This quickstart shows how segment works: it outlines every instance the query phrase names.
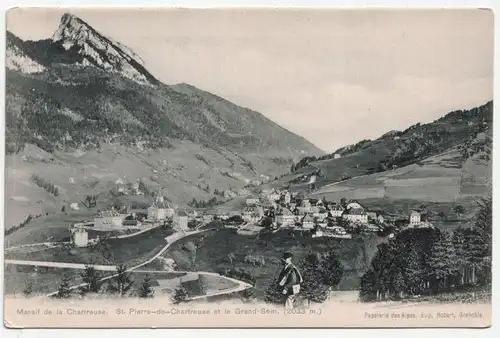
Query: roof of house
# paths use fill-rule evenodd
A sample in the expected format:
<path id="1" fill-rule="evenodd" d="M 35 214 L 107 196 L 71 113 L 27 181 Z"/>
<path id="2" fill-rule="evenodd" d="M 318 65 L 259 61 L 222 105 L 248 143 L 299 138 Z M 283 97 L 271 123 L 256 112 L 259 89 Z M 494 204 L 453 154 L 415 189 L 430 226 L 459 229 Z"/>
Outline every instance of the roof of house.
<path id="1" fill-rule="evenodd" d="M 331 210 L 336 210 L 343 211 L 344 209 L 344 207 L 339 204 L 335 203 L 332 203 L 328 205 L 328 208 Z"/>
<path id="2" fill-rule="evenodd" d="M 98 218 L 111 217 L 116 217 L 121 215 L 114 210 L 104 210 L 106 211 L 101 211 L 94 217 Z"/>
<path id="3" fill-rule="evenodd" d="M 130 220 L 124 219 L 126 220 L 123 220 L 122 224 L 125 225 L 136 225 L 141 223 L 137 220 Z"/>
<path id="4" fill-rule="evenodd" d="M 278 214 L 278 215 L 287 216 L 293 216 L 293 213 L 288 209 L 287 208 L 283 208 Z"/>
<path id="5" fill-rule="evenodd" d="M 415 210 L 411 210 L 410 215 L 421 215 L 421 213 L 419 211 Z"/>
<path id="6" fill-rule="evenodd" d="M 305 215 L 302 220 L 304 222 L 314 222 L 314 217 L 310 214 L 305 214 Z"/>
<path id="7" fill-rule="evenodd" d="M 154 203 L 153 203 L 150 208 L 163 209 L 169 209 L 171 208 L 167 201 L 159 201 Z"/>
<path id="8" fill-rule="evenodd" d="M 181 211 L 177 212 L 177 216 L 186 217 L 188 216 L 187 212 L 184 210 L 179 210 Z"/>
<path id="9" fill-rule="evenodd" d="M 345 214 L 356 215 L 366 215 L 366 212 L 362 209 L 356 208 L 352 208 L 350 209 L 349 209 L 344 212 Z"/>
<path id="10" fill-rule="evenodd" d="M 243 212 L 250 213 L 256 212 L 260 213 L 264 211 L 263 210 L 261 206 L 255 205 L 250 205 L 243 208 Z"/>
<path id="11" fill-rule="evenodd" d="M 302 216 L 306 214 L 307 213 L 303 210 L 299 208 L 295 209 L 298 215 Z"/>
<path id="12" fill-rule="evenodd" d="M 347 204 L 347 206 L 350 204 L 354 203 L 358 204 L 362 207 L 365 208 L 361 203 L 356 200 L 349 200 Z"/>

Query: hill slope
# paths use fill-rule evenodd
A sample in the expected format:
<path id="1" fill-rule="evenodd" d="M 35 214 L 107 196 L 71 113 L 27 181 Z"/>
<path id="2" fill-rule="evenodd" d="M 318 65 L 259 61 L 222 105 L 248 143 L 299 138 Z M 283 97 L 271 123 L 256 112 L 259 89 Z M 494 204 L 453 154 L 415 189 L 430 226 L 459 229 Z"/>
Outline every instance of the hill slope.
<path id="1" fill-rule="evenodd" d="M 317 185 L 321 186 L 358 176 L 381 172 L 417 163 L 426 158 L 440 154 L 460 145 L 465 146 L 472 143 L 481 133 L 492 131 L 493 104 L 490 100 L 486 105 L 471 109 L 452 112 L 439 119 L 427 124 L 416 124 L 403 131 L 391 131 L 374 140 L 364 140 L 352 145 L 341 148 L 330 154 L 317 157 L 313 156 L 304 158 L 294 166 L 293 174 L 309 172 L 320 169 L 321 174 L 318 178 Z M 467 158 L 471 155 L 464 153 L 462 157 Z M 491 144 L 491 137 L 485 142 Z"/>
<path id="2" fill-rule="evenodd" d="M 187 85 L 170 86 L 162 83 L 146 70 L 144 63 L 138 55 L 125 46 L 102 35 L 82 20 L 66 13 L 52 38 L 39 41 L 24 41 L 7 32 L 6 134 L 7 170 L 7 227 L 17 224 L 29 215 L 60 210 L 63 204 L 81 201 L 86 193 L 107 195 L 118 180 L 133 184 L 139 179 L 152 190 L 161 186 L 170 201 L 182 205 L 194 198 L 203 200 L 241 192 L 244 186 L 282 173 L 288 169 L 294 156 L 302 154 L 320 155 L 321 151 L 303 138 L 284 129 L 257 112 L 236 105 L 219 97 Z M 33 182 L 31 177 L 35 174 L 59 187 L 59 196 L 54 196 Z"/>
<path id="3" fill-rule="evenodd" d="M 428 203 L 435 204 L 439 210 L 451 210 L 453 205 L 464 204 L 472 215 L 477 206 L 474 201 L 491 192 L 492 162 L 492 133 L 493 103 L 489 102 L 482 106 L 468 110 L 454 111 L 431 123 L 415 125 L 404 131 L 391 131 L 374 140 L 365 140 L 355 144 L 338 149 L 334 153 L 318 157 L 306 157 L 294 166 L 294 172 L 285 175 L 270 185 L 288 187 L 294 191 L 302 191 L 314 198 L 326 198 L 330 200 L 355 199 L 362 201 L 365 205 L 391 212 L 398 208 L 402 212 Z M 310 176 L 317 176 L 316 188 L 311 191 Z"/>

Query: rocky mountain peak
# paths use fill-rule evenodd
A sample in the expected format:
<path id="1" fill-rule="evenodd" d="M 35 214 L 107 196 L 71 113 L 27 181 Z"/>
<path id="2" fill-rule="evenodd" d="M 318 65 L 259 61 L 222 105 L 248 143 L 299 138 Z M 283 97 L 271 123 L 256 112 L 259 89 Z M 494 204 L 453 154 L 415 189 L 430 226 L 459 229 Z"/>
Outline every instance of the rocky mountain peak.
<path id="1" fill-rule="evenodd" d="M 91 27 L 82 20 L 70 13 L 65 13 L 61 18 L 59 26 L 55 33 L 53 34 L 52 41 L 58 41 L 63 40 L 82 41 L 88 39 Z"/>
<path id="2" fill-rule="evenodd" d="M 137 82 L 142 83 L 155 83 L 156 79 L 144 68 L 144 63 L 140 56 L 127 47 L 101 34 L 80 18 L 70 13 L 65 13 L 61 18 L 59 27 L 51 38 L 53 42 L 59 44 L 66 50 L 76 51 L 82 58 L 81 64 L 85 66 L 95 66 L 107 71 L 116 72 Z"/>

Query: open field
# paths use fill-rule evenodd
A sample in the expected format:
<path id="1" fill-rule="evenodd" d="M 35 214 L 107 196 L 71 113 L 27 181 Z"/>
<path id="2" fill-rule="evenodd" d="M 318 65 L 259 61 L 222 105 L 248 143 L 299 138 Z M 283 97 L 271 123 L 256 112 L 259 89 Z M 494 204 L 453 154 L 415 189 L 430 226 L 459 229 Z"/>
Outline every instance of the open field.
<path id="1" fill-rule="evenodd" d="M 181 240 L 172 245 L 162 256 L 174 259 L 180 270 L 193 270 L 218 272 L 225 268 L 240 268 L 252 274 L 256 279 L 256 292 L 259 297 L 263 297 L 263 293 L 271 279 L 279 272 L 281 255 L 286 251 L 291 251 L 294 255 L 294 261 L 298 263 L 310 252 L 323 252 L 330 248 L 334 248 L 338 253 L 346 271 L 340 286 L 343 290 L 356 288 L 360 276 L 364 271 L 376 249 L 376 245 L 385 240 L 371 234 L 363 234 L 348 240 L 329 238 L 319 238 L 313 239 L 304 234 L 282 231 L 268 236 L 244 236 L 238 235 L 229 228 L 215 232 L 205 233 Z M 262 256 L 265 261 L 265 265 L 254 265 L 244 258 L 248 256 Z M 228 256 L 232 252 L 235 257 L 231 262 Z"/>
<path id="2" fill-rule="evenodd" d="M 449 163 L 456 163 L 459 150 L 455 149 L 427 159 L 418 164 L 414 164 L 388 171 L 353 178 L 345 181 L 333 183 L 322 187 L 310 194 L 310 197 L 319 198 L 324 197 L 328 200 L 338 201 L 342 198 L 358 200 L 368 207 L 382 210 L 391 214 L 407 215 L 410 209 L 425 206 L 432 209 L 436 214 L 443 212 L 446 218 L 456 219 L 457 215 L 453 211 L 453 206 L 460 204 L 466 208 L 465 219 L 473 217 L 477 207 L 476 201 L 490 191 L 489 178 L 492 174 L 491 162 L 482 162 L 476 158 L 470 158 L 457 168 Z"/>
<path id="3" fill-rule="evenodd" d="M 378 173 L 360 177 L 324 186 L 312 193 L 311 197 L 319 198 L 324 197 L 333 200 L 339 200 L 344 197 L 350 199 L 384 198 L 391 199 L 411 199 L 429 202 L 448 202 L 473 196 L 480 196 L 485 194 L 488 188 L 482 180 L 477 180 L 465 169 L 448 168 L 433 164 L 411 165 L 391 171 Z M 469 180 L 464 183 L 463 179 L 468 176 Z"/>

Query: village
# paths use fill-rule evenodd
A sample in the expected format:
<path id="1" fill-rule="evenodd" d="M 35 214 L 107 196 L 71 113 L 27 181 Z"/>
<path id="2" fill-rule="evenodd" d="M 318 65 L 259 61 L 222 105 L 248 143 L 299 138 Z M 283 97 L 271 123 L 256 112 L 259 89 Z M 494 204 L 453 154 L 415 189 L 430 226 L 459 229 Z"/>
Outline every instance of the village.
<path id="1" fill-rule="evenodd" d="M 388 229 L 394 229 L 396 218 L 381 211 L 371 210 L 355 200 L 328 201 L 324 198 L 320 199 L 306 198 L 302 192 L 294 193 L 287 190 L 267 189 L 254 196 L 250 195 L 243 201 L 240 210 L 228 211 L 214 211 L 174 208 L 164 198 L 159 190 L 152 203 L 147 209 L 133 209 L 129 206 L 119 210 L 111 209 L 98 211 L 92 221 L 75 223 L 70 226 L 71 241 L 75 246 L 82 247 L 96 244 L 101 238 L 124 238 L 133 236 L 159 226 L 170 226 L 175 233 L 186 233 L 200 228 L 215 221 L 220 221 L 225 228 L 234 228 L 239 235 L 255 235 L 263 231 L 275 233 L 281 230 L 298 231 L 311 234 L 311 238 L 328 237 L 351 239 L 353 233 L 366 232 L 380 233 Z M 428 222 L 425 214 L 418 210 L 411 210 L 399 228 L 432 227 L 432 223 Z M 93 238 L 89 238 L 89 230 L 100 234 Z"/>
<path id="2" fill-rule="evenodd" d="M 251 198 L 247 199 L 241 214 L 243 223 L 238 232 L 242 234 L 268 229 L 276 232 L 281 229 L 286 229 L 294 231 L 309 231 L 313 237 L 323 237 L 352 238 L 352 233 L 367 232 L 382 232 L 386 229 L 394 226 L 396 218 L 381 211 L 370 210 L 355 200 L 344 200 L 337 202 L 329 201 L 324 198 L 320 199 L 307 198 L 301 193 L 292 193 L 286 190 L 271 189 L 260 194 L 258 198 Z M 406 219 L 399 222 L 404 225 L 399 228 L 432 227 L 431 223 L 426 220 L 426 215 L 418 210 L 412 210 Z"/>

